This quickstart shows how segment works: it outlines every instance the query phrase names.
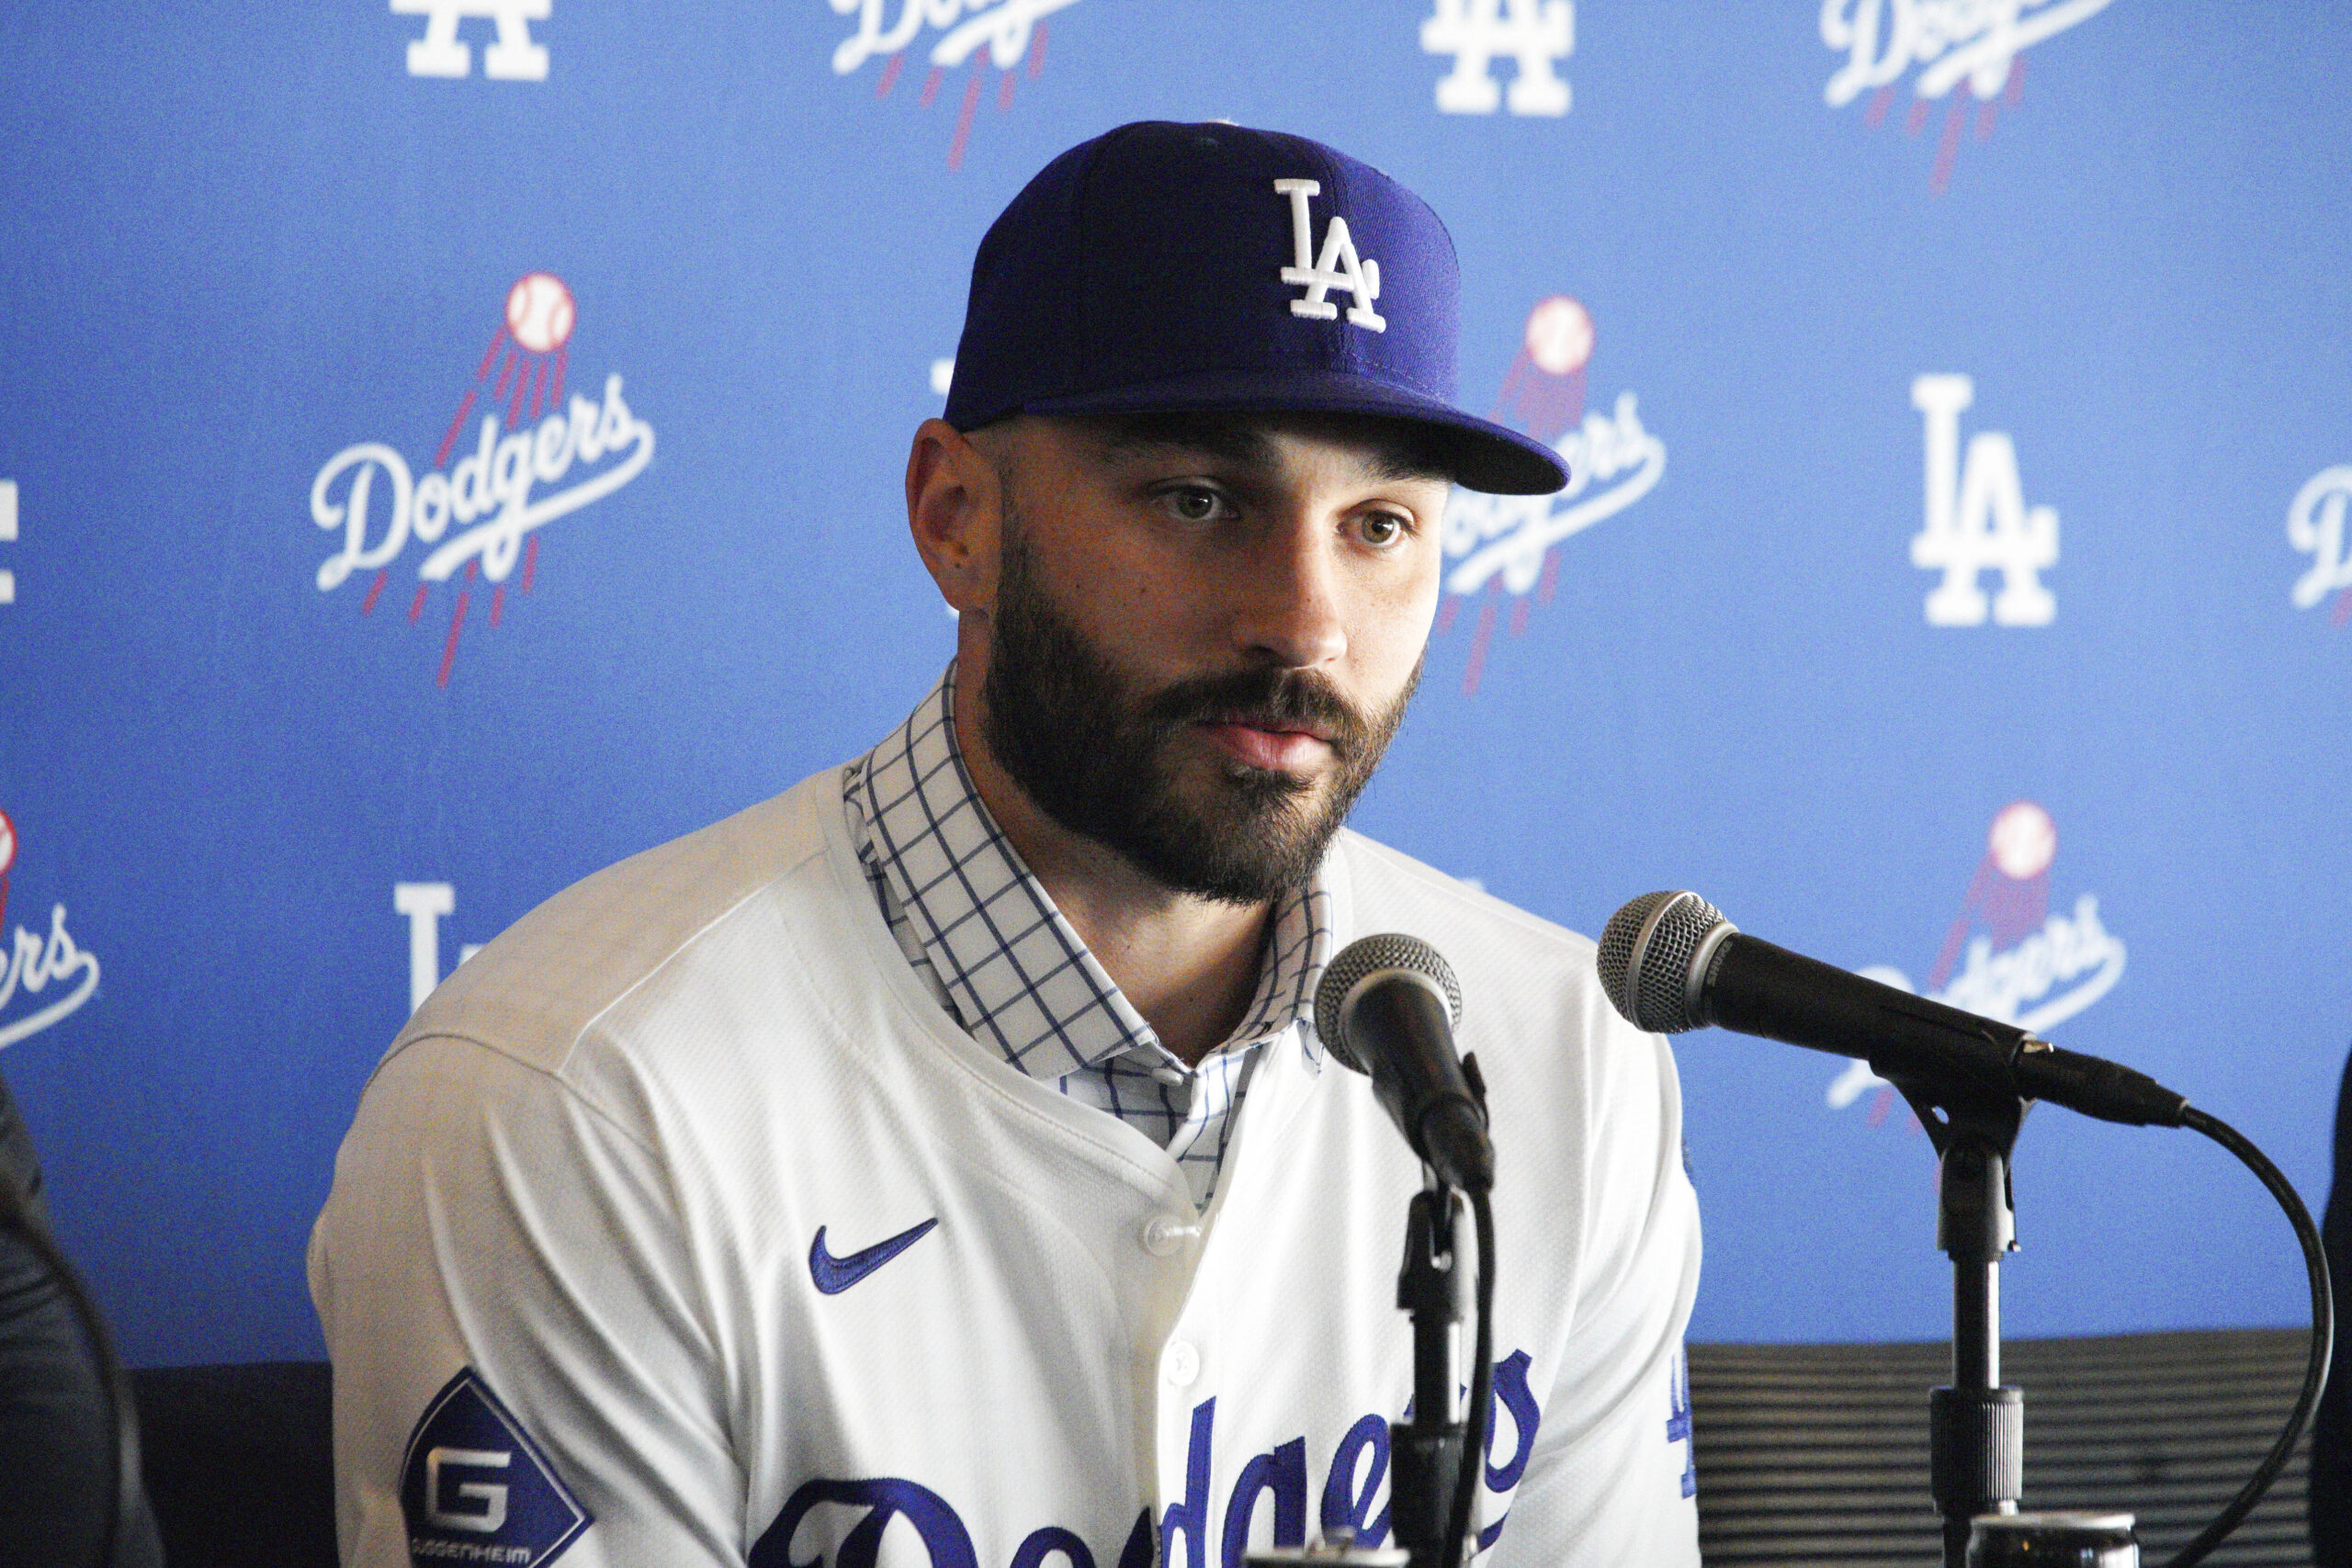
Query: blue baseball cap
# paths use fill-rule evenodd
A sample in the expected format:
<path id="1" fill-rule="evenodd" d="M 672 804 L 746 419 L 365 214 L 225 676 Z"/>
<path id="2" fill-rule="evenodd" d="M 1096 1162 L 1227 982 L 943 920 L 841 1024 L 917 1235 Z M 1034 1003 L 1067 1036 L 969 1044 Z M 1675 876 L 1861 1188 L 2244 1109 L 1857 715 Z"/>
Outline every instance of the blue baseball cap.
<path id="1" fill-rule="evenodd" d="M 1451 236 L 1429 205 L 1383 173 L 1311 140 L 1221 123 L 1135 122 L 1067 151 L 1031 180 L 990 227 L 978 250 L 944 419 L 966 432 L 1012 415 L 1161 412 L 1292 412 L 1382 416 L 1430 427 L 1443 442 L 1457 482 L 1492 493 L 1548 494 L 1566 483 L 1567 468 L 1551 446 L 1456 406 L 1459 273 Z"/>

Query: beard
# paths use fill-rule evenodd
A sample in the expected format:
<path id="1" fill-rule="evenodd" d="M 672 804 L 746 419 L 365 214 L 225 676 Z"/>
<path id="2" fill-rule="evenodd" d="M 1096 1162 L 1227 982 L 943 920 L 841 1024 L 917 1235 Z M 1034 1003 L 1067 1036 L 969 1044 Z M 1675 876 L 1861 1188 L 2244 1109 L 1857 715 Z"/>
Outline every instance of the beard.
<path id="1" fill-rule="evenodd" d="M 1050 818 L 1068 830 L 1105 846 L 1170 889 L 1219 902 L 1256 905 L 1308 881 L 1397 729 L 1420 675 L 1419 662 L 1394 703 L 1369 716 L 1351 705 L 1321 675 L 1270 665 L 1187 679 L 1145 692 L 1054 603 L 1036 581 L 1030 550 L 1008 516 L 984 695 L 984 736 L 996 761 Z M 1318 795 L 1315 782 L 1215 755 L 1193 731 L 1204 721 L 1240 722 L 1272 728 L 1312 727 L 1327 738 L 1334 759 Z M 1191 770 L 1196 787 L 1185 787 L 1183 752 L 1187 743 L 1204 756 Z"/>

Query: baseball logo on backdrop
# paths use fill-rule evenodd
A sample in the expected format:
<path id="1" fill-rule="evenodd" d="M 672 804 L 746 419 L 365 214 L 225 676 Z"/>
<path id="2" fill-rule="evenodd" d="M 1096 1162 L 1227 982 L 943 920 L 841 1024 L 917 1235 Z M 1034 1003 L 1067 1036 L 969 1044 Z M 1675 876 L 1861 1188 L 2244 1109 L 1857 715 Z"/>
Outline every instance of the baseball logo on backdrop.
<path id="1" fill-rule="evenodd" d="M 1434 13 L 1420 23 L 1419 40 L 1425 53 L 1453 57 L 1453 70 L 1435 83 L 1435 107 L 1443 113 L 1490 115 L 1506 105 L 1514 116 L 1559 117 L 1571 107 L 1571 86 L 1555 73 L 1555 66 L 1568 58 L 1575 45 L 1573 0 L 1434 0 Z M 1516 69 L 1507 94 L 1492 73 L 1497 61 L 1510 60 Z"/>
<path id="2" fill-rule="evenodd" d="M 2021 106 L 2027 49 L 2080 24 L 2105 8 L 2110 0 L 1826 0 L 1819 15 L 1823 43 L 1846 58 L 1826 82 L 1824 96 L 1830 108 L 1843 107 L 1868 92 L 1863 124 L 1874 131 L 1885 124 L 1902 76 L 1917 68 L 1913 99 L 1903 118 L 1905 134 L 1916 139 L 1925 131 L 1937 103 L 1948 99 L 1931 167 L 1930 191 L 1939 196 L 1947 191 L 1964 132 L 1973 121 L 1974 140 L 1989 141 L 2002 107 L 2014 111 Z"/>
<path id="3" fill-rule="evenodd" d="M 834 74 L 846 77 L 879 58 L 875 90 L 876 99 L 889 98 L 904 70 L 909 54 L 927 29 L 939 35 L 924 52 L 924 73 L 914 96 L 920 107 L 930 110 L 940 99 L 949 73 L 967 68 L 947 152 L 948 168 L 960 169 L 992 75 L 994 108 L 1001 113 L 1012 108 L 1019 77 L 1037 78 L 1043 69 L 1046 46 L 1046 17 L 1076 4 L 1078 0 L 828 0 L 835 14 L 857 16 L 856 30 L 835 48 L 831 62 Z"/>
<path id="4" fill-rule="evenodd" d="M 1916 568 L 1942 570 L 1942 581 L 1925 599 L 1925 620 L 1936 626 L 1978 626 L 1990 620 L 2003 626 L 2046 626 L 2055 618 L 2055 597 L 2041 581 L 2039 571 L 2056 566 L 2059 557 L 2059 517 L 2052 507 L 2027 504 L 2013 440 L 2007 433 L 1979 432 L 1970 437 L 1963 463 L 1959 441 L 1960 415 L 1974 402 L 1973 378 L 1964 375 L 1921 375 L 1913 381 L 1912 402 L 1925 421 L 1925 517 L 1922 531 L 1910 540 L 1910 558 Z M 2002 589 L 1989 600 L 1977 581 L 1986 570 L 2001 573 Z"/>
<path id="5" fill-rule="evenodd" d="M 2312 558 L 2312 564 L 2293 583 L 2290 597 L 2297 609 L 2312 609 L 2332 592 L 2335 597 L 2328 617 L 2338 627 L 2352 620 L 2352 547 L 2346 535 L 2346 505 L 2352 505 L 2352 465 L 2338 465 L 2322 470 L 2302 485 L 2287 511 L 2288 540 L 2296 550 Z"/>
<path id="6" fill-rule="evenodd" d="M 0 953 L 0 1048 L 10 1046 L 56 1025 L 91 1000 L 99 982 L 100 965 L 96 954 L 78 945 L 67 931 L 67 907 L 62 902 L 51 903 L 46 931 L 18 924 L 5 953 Z M 6 935 L 10 881 L 18 852 L 19 839 L 13 820 L 0 811 L 0 936 Z"/>
<path id="7" fill-rule="evenodd" d="M 1442 534 L 1447 570 L 1435 632 L 1450 633 L 1466 600 L 1479 600 L 1464 680 L 1464 695 L 1477 691 L 1492 649 L 1499 598 L 1510 600 L 1509 628 L 1514 638 L 1526 632 L 1532 607 L 1550 604 L 1557 586 L 1560 547 L 1566 540 L 1625 510 L 1654 490 L 1663 476 L 1667 447 L 1640 421 L 1635 392 L 1621 390 L 1607 412 L 1586 409 L 1588 370 L 1597 340 L 1593 320 L 1583 303 L 1563 294 L 1538 300 L 1526 318 L 1521 343 L 1489 416 L 1551 444 L 1569 468 L 1568 485 L 1554 495 L 1491 495 L 1456 489 L 1450 499 Z"/>
<path id="8" fill-rule="evenodd" d="M 2020 799 L 1996 814 L 1987 835 L 1986 849 L 1926 977 L 1928 998 L 2041 1034 L 2082 1013 L 2110 991 L 2125 972 L 2126 945 L 2103 926 L 2096 896 L 2079 893 L 2069 910 L 2051 910 L 2051 874 L 2059 840 L 2049 811 L 2035 802 Z M 1840 1111 L 1871 1094 L 1866 1119 L 1872 1127 L 1884 1121 L 1894 1102 L 1894 1089 L 1858 1059 L 1834 1079 L 1825 1094 L 1828 1108 Z M 1858 973 L 1905 991 L 1917 990 L 1905 972 L 1891 965 L 1872 965 Z"/>
<path id="9" fill-rule="evenodd" d="M 424 37 L 410 41 L 406 52 L 407 73 L 413 77 L 466 78 L 472 73 L 472 49 L 459 38 L 459 23 L 466 18 L 493 23 L 494 36 L 482 51 L 483 76 L 495 81 L 543 82 L 548 74 L 548 51 L 530 34 L 530 21 L 549 19 L 553 0 L 389 0 L 391 14 L 427 17 Z"/>
<path id="10" fill-rule="evenodd" d="M 447 686 L 470 615 L 495 629 L 504 622 L 510 588 L 527 595 L 539 576 L 540 529 L 611 494 L 642 472 L 653 455 L 654 431 L 624 400 L 622 376 L 607 374 L 598 400 L 566 392 L 570 346 L 579 318 L 571 288 L 551 273 L 533 271 L 508 290 L 502 322 L 481 357 L 422 479 L 395 448 L 380 442 L 356 443 L 328 459 L 311 487 L 310 509 L 316 527 L 340 534 L 339 547 L 316 570 L 315 584 L 322 593 L 364 579 L 360 614 L 372 616 L 402 553 L 413 541 L 424 549 L 404 618 L 420 624 L 435 587 L 449 585 L 453 601 L 437 667 L 436 684 Z M 470 448 L 447 468 L 477 408 L 482 411 Z M 486 585 L 489 599 L 477 612 L 477 591 Z"/>

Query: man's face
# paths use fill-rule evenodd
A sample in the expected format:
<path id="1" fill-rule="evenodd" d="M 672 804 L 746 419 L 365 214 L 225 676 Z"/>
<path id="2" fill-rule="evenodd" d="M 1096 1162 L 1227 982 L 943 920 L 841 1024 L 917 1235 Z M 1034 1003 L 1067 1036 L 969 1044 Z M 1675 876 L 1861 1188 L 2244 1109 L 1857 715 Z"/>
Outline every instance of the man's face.
<path id="1" fill-rule="evenodd" d="M 1121 421 L 1022 420 L 988 441 L 1002 489 L 1000 563 L 981 697 L 989 753 L 1046 814 L 1069 830 L 1107 846 L 1170 888 L 1226 902 L 1256 903 L 1306 877 L 1367 781 L 1401 719 L 1417 676 L 1439 589 L 1439 527 L 1450 484 L 1408 436 L 1363 421 L 1248 422 L 1159 417 Z"/>

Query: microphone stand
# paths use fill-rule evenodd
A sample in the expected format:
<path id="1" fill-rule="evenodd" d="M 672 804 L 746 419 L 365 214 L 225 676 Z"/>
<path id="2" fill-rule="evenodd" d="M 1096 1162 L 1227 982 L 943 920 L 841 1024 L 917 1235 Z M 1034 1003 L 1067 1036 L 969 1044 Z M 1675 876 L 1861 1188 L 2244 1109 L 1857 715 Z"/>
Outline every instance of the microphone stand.
<path id="1" fill-rule="evenodd" d="M 1940 1158 L 1937 1247 L 1950 1256 L 1953 1269 L 1952 1383 L 1930 1391 L 1930 1490 L 1942 1516 L 1944 1568 L 1963 1568 L 1973 1517 L 1983 1513 L 2015 1514 L 2022 1493 L 2023 1395 L 2000 1381 L 1999 1268 L 2004 1253 L 2017 1248 L 2010 1157 L 2022 1121 L 2032 1102 L 1961 1077 L 1883 1072 L 1910 1102 Z"/>
<path id="2" fill-rule="evenodd" d="M 1458 1397 L 1463 1359 L 1461 1325 L 1468 1306 L 1468 1273 L 1459 1244 L 1463 1197 L 1434 1179 L 1410 1201 L 1404 1262 L 1398 1278 L 1397 1303 L 1410 1317 L 1414 1346 L 1413 1402 L 1410 1420 L 1391 1423 L 1392 1517 L 1396 1545 L 1410 1553 L 1410 1568 L 1456 1568 L 1461 1544 L 1446 1540 L 1467 1427 Z"/>
<path id="3" fill-rule="evenodd" d="M 1469 1425 L 1458 1395 L 1464 1355 L 1460 1325 L 1471 1303 L 1467 1261 L 1461 1248 L 1464 1197 L 1424 1168 L 1427 1185 L 1409 1201 L 1404 1259 L 1397 1280 L 1397 1305 L 1409 1314 L 1413 1338 L 1413 1394 L 1408 1420 L 1390 1423 L 1390 1516 L 1393 1546 L 1363 1547 L 1346 1531 L 1331 1530 L 1304 1548 L 1260 1549 L 1246 1553 L 1244 1568 L 1453 1568 L 1464 1560 L 1459 1541 L 1449 1551 L 1448 1534 Z"/>

